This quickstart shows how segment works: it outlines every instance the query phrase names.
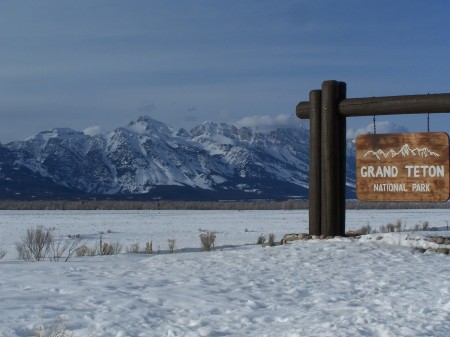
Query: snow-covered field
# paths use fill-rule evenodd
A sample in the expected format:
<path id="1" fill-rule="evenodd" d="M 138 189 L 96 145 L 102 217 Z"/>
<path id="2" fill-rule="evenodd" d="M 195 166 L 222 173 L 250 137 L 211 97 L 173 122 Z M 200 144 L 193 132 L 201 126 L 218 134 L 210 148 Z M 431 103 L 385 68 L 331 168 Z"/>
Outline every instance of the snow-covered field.
<path id="1" fill-rule="evenodd" d="M 254 245 L 259 234 L 275 233 L 278 240 L 286 233 L 307 231 L 307 211 L 0 211 L 0 248 L 7 251 L 6 257 L 0 261 L 0 336 L 55 336 L 57 329 L 64 329 L 68 336 L 364 336 L 450 336 L 450 256 L 430 253 L 417 253 L 410 245 L 426 247 L 433 245 L 422 238 L 427 235 L 450 235 L 445 231 L 450 215 L 449 210 L 362 210 L 347 212 L 347 229 L 355 229 L 368 224 L 373 228 L 400 220 L 409 227 L 428 221 L 430 227 L 439 227 L 442 232 L 411 232 L 384 234 L 383 240 L 376 240 L 379 234 L 365 236 L 358 240 L 345 239 L 298 241 L 288 245 L 264 248 Z M 81 235 L 88 245 L 98 244 L 101 232 L 104 242 L 121 241 L 125 247 L 135 243 L 153 242 L 154 255 L 120 253 L 114 256 L 74 257 L 68 262 L 27 262 L 18 260 L 15 245 L 29 228 L 39 225 L 55 228 L 54 236 Z M 199 230 L 211 230 L 217 233 L 215 252 L 200 252 Z M 168 254 L 168 239 L 176 239 L 175 254 Z"/>

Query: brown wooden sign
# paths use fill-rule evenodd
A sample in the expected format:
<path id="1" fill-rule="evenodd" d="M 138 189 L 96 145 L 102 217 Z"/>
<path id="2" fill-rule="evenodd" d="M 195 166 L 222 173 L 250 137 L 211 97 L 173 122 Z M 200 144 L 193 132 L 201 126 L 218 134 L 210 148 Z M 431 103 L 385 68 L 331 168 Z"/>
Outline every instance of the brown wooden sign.
<path id="1" fill-rule="evenodd" d="M 299 103 L 296 108 L 297 118 L 310 118 L 310 171 L 309 194 L 309 234 L 328 236 L 345 235 L 346 150 L 346 117 L 385 115 L 450 113 L 450 93 L 357 98 L 347 98 L 346 83 L 332 80 L 323 82 L 321 88 L 310 91 L 308 101 Z M 359 198 L 370 200 L 441 201 L 447 200 L 449 195 L 448 158 L 448 137 L 441 134 L 427 134 L 423 137 L 419 135 L 412 137 L 420 139 L 418 143 L 411 143 L 409 139 L 398 138 L 390 144 L 383 144 L 385 135 L 376 136 L 360 147 L 363 154 L 359 154 L 358 179 Z M 401 161 L 388 162 L 387 158 L 364 156 L 368 151 L 388 151 L 398 153 L 406 143 L 411 149 L 428 147 L 440 156 L 424 156 L 423 161 L 416 162 L 409 157 Z M 425 151 L 413 151 L 419 158 Z M 378 166 L 394 167 L 396 168 L 382 168 L 378 172 Z M 402 156 L 397 155 L 395 159 L 399 160 Z M 374 182 L 378 183 L 376 192 Z M 361 138 L 362 144 L 366 140 Z M 440 139 L 446 144 L 443 146 Z M 421 152 L 418 156 L 415 152 Z M 369 170 L 368 166 L 374 167 Z"/>
<path id="2" fill-rule="evenodd" d="M 434 133 L 413 133 L 391 134 L 361 135 L 356 138 L 356 183 L 358 199 L 368 201 L 405 201 L 428 202 L 443 202 L 449 200 L 449 136 L 441 131 Z"/>

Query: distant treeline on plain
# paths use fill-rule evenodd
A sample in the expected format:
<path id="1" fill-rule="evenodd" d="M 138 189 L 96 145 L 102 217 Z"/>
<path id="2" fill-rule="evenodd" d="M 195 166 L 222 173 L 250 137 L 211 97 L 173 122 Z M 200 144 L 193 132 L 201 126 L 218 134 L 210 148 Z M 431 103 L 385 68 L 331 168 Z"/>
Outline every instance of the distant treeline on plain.
<path id="1" fill-rule="evenodd" d="M 8 200 L 0 200 L 0 210 L 297 210 L 308 209 L 308 200 L 302 200 L 290 199 L 283 201 L 187 201 L 129 201 L 107 200 L 87 200 L 71 201 L 57 200 L 53 201 L 45 200 L 26 201 Z M 383 202 L 362 202 L 355 200 L 349 200 L 346 204 L 346 209 L 427 209 L 434 208 L 443 209 L 450 208 L 450 202 L 441 203 Z"/>

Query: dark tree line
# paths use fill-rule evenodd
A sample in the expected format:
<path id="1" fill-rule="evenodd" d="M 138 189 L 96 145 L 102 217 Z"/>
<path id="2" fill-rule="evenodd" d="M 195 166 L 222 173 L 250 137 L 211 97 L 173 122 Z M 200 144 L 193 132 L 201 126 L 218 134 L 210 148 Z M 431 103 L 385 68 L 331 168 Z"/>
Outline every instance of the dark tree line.
<path id="1" fill-rule="evenodd" d="M 136 201 L 114 200 L 87 200 L 73 201 L 57 200 L 53 201 L 45 200 L 26 201 L 8 200 L 0 200 L 0 210 L 293 210 L 308 209 L 308 201 L 291 199 L 283 201 L 167 201 L 163 200 L 155 201 Z M 450 208 L 450 203 L 413 203 L 409 202 L 405 203 L 385 202 L 362 202 L 354 200 L 347 202 L 346 209 L 428 209 L 436 208 L 443 209 Z"/>

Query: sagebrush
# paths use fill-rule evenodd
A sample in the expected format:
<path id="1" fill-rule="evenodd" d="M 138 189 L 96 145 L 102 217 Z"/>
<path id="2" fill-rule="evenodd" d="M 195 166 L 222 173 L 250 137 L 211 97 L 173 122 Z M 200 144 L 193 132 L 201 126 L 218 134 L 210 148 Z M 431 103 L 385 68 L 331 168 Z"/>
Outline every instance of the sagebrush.
<path id="1" fill-rule="evenodd" d="M 168 245 L 170 253 L 173 253 L 174 252 L 174 248 L 176 243 L 176 239 L 168 239 Z"/>
<path id="2" fill-rule="evenodd" d="M 137 253 L 144 254 L 152 254 L 153 252 L 152 241 L 147 241 L 149 242 L 146 242 L 145 248 L 141 250 L 139 242 L 134 243 L 129 246 L 126 248 L 126 252 L 128 253 L 139 254 Z"/>
<path id="3" fill-rule="evenodd" d="M 19 258 L 28 261 L 42 261 L 46 259 L 57 262 L 62 259 L 66 262 L 74 255 L 75 255 L 81 243 L 81 237 L 67 238 L 63 238 L 55 239 L 53 234 L 54 230 L 53 228 L 47 228 L 43 226 L 38 226 L 35 228 L 29 228 L 22 240 L 16 243 L 16 248 L 19 254 Z"/>
<path id="4" fill-rule="evenodd" d="M 19 254 L 19 258 L 27 261 L 40 261 L 44 260 L 47 254 L 49 253 L 51 244 L 53 241 L 53 229 L 42 226 L 38 226 L 35 228 L 28 228 L 26 234 L 21 241 L 16 243 L 16 248 Z"/>
<path id="5" fill-rule="evenodd" d="M 122 251 L 123 247 L 123 243 L 117 241 L 114 243 L 110 243 L 104 242 L 102 246 L 101 255 L 113 255 L 120 254 Z"/>
<path id="6" fill-rule="evenodd" d="M 261 245 L 265 243 L 266 239 L 264 235 L 265 234 L 261 234 L 258 236 L 257 243 L 259 245 Z"/>
<path id="7" fill-rule="evenodd" d="M 208 233 L 204 233 L 200 234 L 201 245 L 202 251 L 210 251 L 214 249 L 214 245 L 216 237 L 216 236 L 215 232 L 206 232 Z"/>
<path id="8" fill-rule="evenodd" d="M 276 237 L 274 233 L 269 233 L 268 242 L 268 243 L 270 246 L 274 246 L 275 244 Z"/>
<path id="9" fill-rule="evenodd" d="M 131 253 L 136 254 L 140 252 L 139 242 L 137 242 L 130 245 L 130 246 L 126 248 L 126 252 L 129 253 Z"/>

